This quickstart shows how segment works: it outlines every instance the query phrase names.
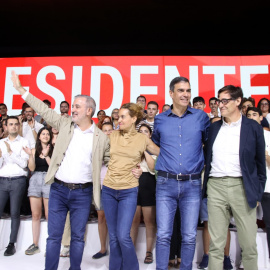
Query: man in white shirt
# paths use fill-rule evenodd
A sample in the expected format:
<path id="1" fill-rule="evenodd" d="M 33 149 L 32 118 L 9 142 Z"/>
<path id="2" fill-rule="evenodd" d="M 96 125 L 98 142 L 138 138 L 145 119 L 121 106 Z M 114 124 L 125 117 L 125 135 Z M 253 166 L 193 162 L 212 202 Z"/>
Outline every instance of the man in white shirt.
<path id="1" fill-rule="evenodd" d="M 56 142 L 48 171 L 45 180 L 46 183 L 51 183 L 49 202 L 48 227 L 48 235 L 46 251 L 46 257 L 45 270 L 57 270 L 58 266 L 62 235 L 68 210 L 70 213 L 71 235 L 70 252 L 70 269 L 80 269 L 84 245 L 84 234 L 89 215 L 93 194 L 93 201 L 97 208 L 100 208 L 100 174 L 103 160 L 106 166 L 109 160 L 109 139 L 94 123 L 92 119 L 95 112 L 96 106 L 94 99 L 86 95 L 79 95 L 75 97 L 72 107 L 72 117 L 61 116 L 47 106 L 24 89 L 21 84 L 17 74 L 12 70 L 12 79 L 14 88 L 18 91 L 29 105 L 42 116 L 48 124 L 59 131 L 59 134 Z M 137 174 L 137 178 L 141 175 Z"/>
<path id="2" fill-rule="evenodd" d="M 10 241 L 4 254 L 4 256 L 11 256 L 16 252 L 14 244 L 17 240 L 17 236 L 20 223 L 20 209 L 23 196 L 26 186 L 27 166 L 29 157 L 27 153 L 22 149 L 25 147 L 30 147 L 29 142 L 25 139 L 18 135 L 19 129 L 19 119 L 15 116 L 10 116 L 7 120 L 7 127 L 8 137 L 0 141 L 0 218 L 2 214 L 6 203 L 9 197 L 10 199 L 11 221 L 11 228 Z"/>
<path id="3" fill-rule="evenodd" d="M 265 145 L 263 131 L 262 127 L 257 123 L 241 115 L 241 107 L 243 96 L 242 88 L 229 85 L 219 90 L 217 103 L 219 106 L 223 119 L 212 124 L 209 131 L 209 138 L 206 144 L 206 161 L 203 191 L 203 195 L 206 195 L 206 187 L 207 189 L 209 224 L 208 226 L 211 238 L 208 270 L 217 270 L 228 269 L 223 267 L 224 249 L 226 242 L 227 231 L 230 220 L 231 212 L 234 217 L 237 229 L 239 243 L 242 250 L 242 259 L 245 270 L 258 270 L 257 257 L 256 236 L 257 232 L 256 215 L 256 207 L 259 201 L 261 201 L 265 185 L 266 177 L 265 152 Z"/>
<path id="4" fill-rule="evenodd" d="M 34 110 L 28 105 L 25 109 L 24 111 L 26 122 L 23 122 L 22 125 L 22 136 L 28 140 L 29 140 L 31 149 L 35 148 L 36 141 L 37 137 L 37 134 L 42 127 L 44 127 L 44 126 L 34 119 Z"/>

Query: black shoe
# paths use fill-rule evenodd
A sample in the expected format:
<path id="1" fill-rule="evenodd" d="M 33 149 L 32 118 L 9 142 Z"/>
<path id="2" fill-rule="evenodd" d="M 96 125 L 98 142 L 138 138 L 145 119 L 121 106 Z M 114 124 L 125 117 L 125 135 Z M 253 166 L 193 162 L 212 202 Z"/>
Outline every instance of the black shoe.
<path id="1" fill-rule="evenodd" d="M 15 254 L 16 250 L 14 244 L 9 244 L 7 247 L 5 253 L 4 251 L 4 256 L 11 256 Z"/>

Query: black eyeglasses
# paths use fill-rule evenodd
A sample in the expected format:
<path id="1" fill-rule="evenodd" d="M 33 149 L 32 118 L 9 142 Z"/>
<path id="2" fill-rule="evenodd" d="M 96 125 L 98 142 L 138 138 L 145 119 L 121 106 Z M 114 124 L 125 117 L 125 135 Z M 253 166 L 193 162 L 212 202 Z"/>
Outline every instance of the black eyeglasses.
<path id="1" fill-rule="evenodd" d="M 221 102 L 223 105 L 226 105 L 230 102 L 228 101 L 234 100 L 236 99 L 231 98 L 229 99 L 224 99 L 220 100 L 218 99 L 217 98 L 216 103 L 218 106 Z"/>

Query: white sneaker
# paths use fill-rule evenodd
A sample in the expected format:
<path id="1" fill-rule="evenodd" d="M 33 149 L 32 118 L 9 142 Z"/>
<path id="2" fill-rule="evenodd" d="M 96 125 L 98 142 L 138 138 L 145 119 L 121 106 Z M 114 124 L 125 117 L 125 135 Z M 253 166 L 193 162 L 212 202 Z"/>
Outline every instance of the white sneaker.
<path id="1" fill-rule="evenodd" d="M 244 266 L 243 265 L 242 260 L 241 260 L 238 267 L 238 270 L 244 270 Z"/>
<path id="2" fill-rule="evenodd" d="M 69 257 L 70 255 L 69 251 L 70 253 L 70 246 L 64 246 L 60 254 L 60 257 Z"/>

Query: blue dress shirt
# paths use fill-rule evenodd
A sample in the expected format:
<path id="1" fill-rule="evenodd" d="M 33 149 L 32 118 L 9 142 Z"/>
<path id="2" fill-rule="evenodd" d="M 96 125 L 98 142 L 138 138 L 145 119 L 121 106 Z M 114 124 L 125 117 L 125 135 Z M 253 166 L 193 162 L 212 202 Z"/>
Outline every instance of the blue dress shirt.
<path id="1" fill-rule="evenodd" d="M 156 167 L 156 171 L 162 171 L 174 174 L 192 174 L 201 173 L 204 163 L 203 145 L 207 140 L 210 123 L 209 118 L 206 113 L 201 110 L 199 110 L 188 107 L 185 113 L 180 117 L 174 114 L 171 109 L 167 110 L 166 112 L 162 113 L 155 117 L 154 126 L 154 131 L 151 139 L 160 147 L 160 154 L 157 160 Z"/>

